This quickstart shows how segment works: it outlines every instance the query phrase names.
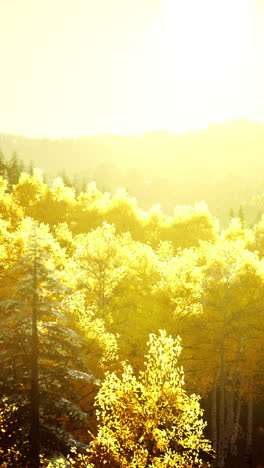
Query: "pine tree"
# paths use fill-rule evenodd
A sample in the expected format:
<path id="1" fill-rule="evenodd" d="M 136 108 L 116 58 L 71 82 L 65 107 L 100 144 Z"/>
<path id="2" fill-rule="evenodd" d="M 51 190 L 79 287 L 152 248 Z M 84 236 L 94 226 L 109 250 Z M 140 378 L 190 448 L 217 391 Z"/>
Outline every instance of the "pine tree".
<path id="1" fill-rule="evenodd" d="M 45 247 L 45 241 L 36 231 L 29 240 L 25 254 L 13 267 L 7 270 L 5 278 L 9 278 L 7 289 L 12 291 L 13 295 L 1 303 L 0 353 L 3 364 L 0 374 L 0 393 L 2 397 L 0 408 L 12 408 L 12 424 L 7 424 L 6 437 L 2 445 L 3 456 L 0 454 L 0 463 L 13 454 L 21 453 L 14 466 L 20 467 L 39 468 L 40 456 L 49 456 L 54 450 L 66 454 L 73 442 L 70 441 L 69 422 L 84 421 L 87 415 L 78 408 L 75 385 L 79 378 L 84 382 L 92 380 L 92 376 L 84 372 L 85 364 L 82 355 L 82 337 L 71 327 L 70 318 L 62 307 L 63 296 L 69 292 L 55 270 Z"/>
<path id="2" fill-rule="evenodd" d="M 34 174 L 34 165 L 32 159 L 29 164 L 26 172 L 32 177 Z"/>
<path id="3" fill-rule="evenodd" d="M 62 181 L 63 182 L 64 186 L 72 188 L 73 186 L 73 184 L 69 176 L 67 175 L 65 170 L 61 171 L 58 175 L 59 179 L 60 177 Z"/>
<path id="4" fill-rule="evenodd" d="M 234 210 L 235 209 L 231 208 L 229 214 L 229 220 L 231 220 L 236 217 L 235 216 Z"/>
<path id="5" fill-rule="evenodd" d="M 244 211 L 242 206 L 241 204 L 238 212 L 238 217 L 241 223 L 241 226 L 244 228 L 246 225 L 246 223 Z"/>
<path id="6" fill-rule="evenodd" d="M 8 160 L 8 165 L 7 169 L 8 177 L 10 188 L 14 185 L 18 183 L 21 174 L 23 170 L 23 163 L 19 159 L 16 152 L 14 151 L 9 161 Z"/>
<path id="7" fill-rule="evenodd" d="M 0 150 L 0 176 L 3 176 L 1 177 L 6 178 L 7 174 L 7 167 L 5 162 L 5 158 L 3 153 L 1 149 Z"/>

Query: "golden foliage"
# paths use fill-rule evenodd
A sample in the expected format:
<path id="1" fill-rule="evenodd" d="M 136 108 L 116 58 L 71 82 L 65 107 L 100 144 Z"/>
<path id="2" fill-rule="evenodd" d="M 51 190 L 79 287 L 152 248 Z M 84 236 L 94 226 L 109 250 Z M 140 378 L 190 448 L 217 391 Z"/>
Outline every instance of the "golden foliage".
<path id="1" fill-rule="evenodd" d="M 150 334 L 148 345 L 149 351 L 146 357 L 145 370 L 140 372 L 138 378 L 134 374 L 131 366 L 123 362 L 123 371 L 120 377 L 115 373 L 108 373 L 101 387 L 97 397 L 99 428 L 98 434 L 92 444 L 92 452 L 88 460 L 95 466 L 142 468 L 148 466 L 159 468 L 201 466 L 200 451 L 210 451 L 210 446 L 203 436 L 203 432 L 205 425 L 201 418 L 202 413 L 199 403 L 199 398 L 195 395 L 188 396 L 184 389 L 184 379 L 183 370 L 177 367 L 177 359 L 181 350 L 179 338 L 174 339 L 161 329 L 159 336 Z"/>

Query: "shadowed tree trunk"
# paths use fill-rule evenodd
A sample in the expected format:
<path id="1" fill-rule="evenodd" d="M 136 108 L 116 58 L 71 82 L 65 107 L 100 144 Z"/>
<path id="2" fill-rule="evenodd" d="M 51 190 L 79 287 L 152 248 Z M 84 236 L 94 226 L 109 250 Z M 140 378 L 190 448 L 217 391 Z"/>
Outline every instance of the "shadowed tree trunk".
<path id="1" fill-rule="evenodd" d="M 246 446 L 244 458 L 244 464 L 245 468 L 251 468 L 253 465 L 252 456 L 253 458 L 253 436 L 252 438 L 253 432 L 253 404 L 252 393 L 250 393 L 248 404 L 247 413 L 247 423 L 246 442 Z"/>
<path id="2" fill-rule="evenodd" d="M 225 392 L 227 393 L 225 394 L 226 400 L 226 418 L 225 439 L 225 458 L 227 457 L 229 450 L 231 442 L 231 439 L 234 427 L 234 388 L 232 384 L 230 386 L 230 390 Z"/>
<path id="3" fill-rule="evenodd" d="M 212 393 L 212 404 L 211 409 L 212 427 L 212 446 L 214 451 L 217 452 L 217 390 L 216 375 L 215 375 L 213 388 Z"/>
<path id="4" fill-rule="evenodd" d="M 39 416 L 39 390 L 38 367 L 38 331 L 37 324 L 38 320 L 37 313 L 37 263 L 36 240 L 36 236 L 35 234 L 34 254 L 33 277 L 33 288 L 32 311 L 32 337 L 31 360 L 31 415 L 30 428 L 29 449 L 30 451 L 29 468 L 39 468 L 40 462 L 40 439 Z"/>
<path id="5" fill-rule="evenodd" d="M 219 468 L 223 468 L 225 460 L 225 323 L 222 323 L 221 352 L 220 358 L 221 360 L 220 375 L 220 381 L 219 402 L 219 429 L 218 448 L 217 459 Z"/>
<path id="6" fill-rule="evenodd" d="M 241 353 L 241 338 L 239 338 L 237 349 L 236 364 L 236 369 L 233 376 L 232 389 L 232 405 L 231 409 L 232 419 L 232 427 L 230 427 L 231 431 L 230 436 L 230 451 L 231 455 L 237 455 L 237 441 L 239 430 L 240 417 L 241 407 L 241 397 L 238 384 L 239 378 L 239 365 Z M 236 409 L 235 406 L 235 395 L 237 395 L 236 404 Z"/>
<path id="7" fill-rule="evenodd" d="M 237 443 L 239 432 L 240 425 L 241 405 L 241 394 L 239 390 L 238 393 L 236 406 L 235 417 L 233 433 L 231 439 L 231 454 L 235 456 L 237 455 Z"/>

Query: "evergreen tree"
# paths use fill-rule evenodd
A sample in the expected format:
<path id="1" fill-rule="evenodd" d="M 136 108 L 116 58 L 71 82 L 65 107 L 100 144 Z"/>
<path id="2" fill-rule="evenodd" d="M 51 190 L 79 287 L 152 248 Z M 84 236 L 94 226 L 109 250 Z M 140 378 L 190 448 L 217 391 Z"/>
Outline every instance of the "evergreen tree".
<path id="1" fill-rule="evenodd" d="M 235 209 L 231 208 L 229 214 L 229 219 L 231 220 L 236 217 L 235 216 L 234 210 Z"/>
<path id="2" fill-rule="evenodd" d="M 5 158 L 3 153 L 0 147 L 0 176 L 3 176 L 1 177 L 6 178 L 7 174 L 7 167 L 5 163 Z"/>
<path id="3" fill-rule="evenodd" d="M 2 399 L 0 405 L 0 412 L 9 415 L 9 423 L 4 422 L 7 427 L 0 454 L 0 463 L 11 459 L 12 466 L 35 468 L 40 467 L 40 455 L 47 457 L 54 451 L 66 454 L 73 442 L 69 430 L 69 422 L 72 421 L 74 428 L 74 421 L 86 421 L 86 414 L 81 411 L 77 404 L 76 381 L 81 378 L 83 382 L 92 380 L 92 376 L 84 372 L 85 366 L 82 356 L 82 338 L 71 325 L 69 316 L 62 306 L 63 296 L 68 292 L 54 269 L 42 239 L 35 232 L 29 241 L 25 255 L 19 259 L 18 263 L 7 271 L 5 278 L 9 278 L 7 288 L 13 295 L 1 303 L 0 355 L 3 363 L 0 373 L 0 392 Z"/>
<path id="4" fill-rule="evenodd" d="M 18 183 L 21 174 L 23 169 L 23 163 L 19 159 L 16 152 L 13 152 L 13 153 L 8 163 L 7 171 L 10 188 Z"/>
<path id="5" fill-rule="evenodd" d="M 254 224 L 258 224 L 260 221 L 262 217 L 263 213 L 263 212 L 262 210 L 258 210 L 256 217 L 255 222 Z"/>
<path id="6" fill-rule="evenodd" d="M 27 169 L 27 173 L 32 177 L 34 174 L 34 165 L 32 159 L 29 164 Z"/>
<path id="7" fill-rule="evenodd" d="M 81 192 L 81 190 L 80 177 L 75 173 L 72 180 L 72 186 L 74 189 L 76 194 L 79 195 Z"/>
<path id="8" fill-rule="evenodd" d="M 241 223 L 241 226 L 244 227 L 246 226 L 246 223 L 244 211 L 242 206 L 241 204 L 238 212 L 238 216 Z"/>
<path id="9" fill-rule="evenodd" d="M 64 169 L 63 171 L 58 174 L 58 177 L 61 178 L 62 182 L 63 182 L 64 186 L 71 187 L 73 187 L 73 184 L 70 178 L 66 173 Z"/>

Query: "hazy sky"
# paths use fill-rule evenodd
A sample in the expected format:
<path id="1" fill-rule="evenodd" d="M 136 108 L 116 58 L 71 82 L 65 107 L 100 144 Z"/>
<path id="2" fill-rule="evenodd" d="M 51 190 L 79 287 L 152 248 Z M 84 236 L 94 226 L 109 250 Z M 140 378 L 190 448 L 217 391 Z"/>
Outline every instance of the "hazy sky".
<path id="1" fill-rule="evenodd" d="M 0 132 L 4 132 L 38 136 L 65 136 L 107 133 L 137 134 L 147 130 L 162 129 L 177 131 L 204 126 L 210 123 L 236 118 L 250 118 L 264 121 L 264 0 L 22 0 L 0 0 L 1 12 L 0 43 L 1 76 L 0 99 Z"/>

